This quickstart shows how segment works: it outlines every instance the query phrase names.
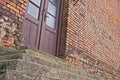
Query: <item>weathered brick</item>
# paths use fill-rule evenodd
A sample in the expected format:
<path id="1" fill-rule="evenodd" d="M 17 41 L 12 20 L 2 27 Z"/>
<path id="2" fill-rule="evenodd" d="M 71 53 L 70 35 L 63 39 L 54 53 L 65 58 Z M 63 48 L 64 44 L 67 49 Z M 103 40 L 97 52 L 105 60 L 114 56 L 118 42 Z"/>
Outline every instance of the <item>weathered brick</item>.
<path id="1" fill-rule="evenodd" d="M 19 6 L 17 6 L 17 9 L 21 11 L 23 9 Z"/>
<path id="2" fill-rule="evenodd" d="M 8 3 L 13 7 L 16 8 L 16 3 L 12 2 Z"/>
<path id="3" fill-rule="evenodd" d="M 74 54 L 79 54 L 88 55 L 88 56 L 81 58 L 83 62 L 85 62 L 90 65 L 94 67 L 96 65 L 97 69 L 98 66 L 98 70 L 101 69 L 103 74 L 106 74 L 102 77 L 108 77 L 108 74 L 115 75 L 111 72 L 113 72 L 113 68 L 118 69 L 118 68 L 120 65 L 120 58 L 119 54 L 120 50 L 120 46 L 118 46 L 120 41 L 119 37 L 118 39 L 120 33 L 119 32 L 119 27 L 118 27 L 120 19 L 119 14 L 118 1 L 116 0 L 107 2 L 106 0 L 102 1 L 100 0 L 94 1 L 96 0 L 89 0 L 91 1 L 83 0 L 76 2 L 75 3 L 71 1 L 78 1 L 76 0 L 70 0 L 69 3 L 70 4 L 66 4 L 69 2 L 66 0 L 65 1 L 64 5 L 65 3 L 63 14 L 64 18 L 62 24 L 62 30 L 63 32 L 61 34 L 61 43 L 60 48 L 61 52 L 59 53 L 63 54 L 65 51 L 67 55 L 74 55 L 71 57 L 75 57 Z M 89 67 L 86 67 L 86 68 L 89 73 Z M 99 63 L 99 65 L 97 65 L 96 64 L 96 62 Z M 90 64 L 92 63 L 90 62 L 95 62 L 95 63 Z M 91 58 L 93 59 L 89 59 L 89 57 Z M 94 73 L 94 69 L 92 69 L 93 71 Z M 93 74 L 97 74 L 99 73 L 95 73 Z M 115 80 L 113 79 L 111 78 L 111 80 Z M 63 50 L 66 49 L 66 51 Z M 97 62 L 98 60 L 99 62 Z M 84 66 L 83 64 L 82 66 Z M 70 61 L 71 63 L 71 60 Z M 92 60 L 94 61 L 91 61 Z M 89 62 L 86 62 L 87 61 Z"/>
<path id="4" fill-rule="evenodd" d="M 17 0 L 21 3 L 23 3 L 25 1 L 23 0 Z"/>
<path id="5" fill-rule="evenodd" d="M 58 55 L 62 56 L 67 55 L 67 60 L 69 60 L 72 64 L 83 68 L 88 72 L 92 74 L 101 76 L 107 78 L 108 76 L 111 80 L 115 80 L 115 77 L 120 74 L 119 72 L 120 66 L 120 54 L 119 56 L 120 48 L 120 27 L 119 29 L 120 23 L 119 5 L 117 0 L 109 0 L 111 1 L 103 0 L 64 0 L 63 13 L 61 25 L 62 25 L 61 29 L 60 38 L 60 54 Z M 5 20 L 5 24 L 9 24 L 6 22 L 13 22 L 17 23 L 14 25 L 21 24 L 23 21 L 27 3 L 25 3 L 29 0 L 3 0 L 0 4 L 0 13 L 4 14 L 1 16 L 4 20 L 3 15 L 6 15 L 10 17 L 10 21 Z M 0 37 L 0 40 L 4 39 L 0 43 L 3 43 L 4 40 L 6 44 L 7 43 L 10 43 L 8 42 L 10 41 L 6 42 L 11 36 L 15 38 L 14 44 L 11 45 L 17 48 L 20 41 L 21 30 L 21 27 L 17 28 L 12 28 L 10 27 L 15 26 L 10 23 L 12 25 L 7 25 L 9 29 L 13 30 L 13 32 L 7 32 L 5 29 L 6 33 L 3 38 Z M 77 2 L 70 2 L 72 1 L 79 1 Z M 0 24 L 4 25 L 3 24 L 2 21 Z M 76 53 L 78 56 L 80 57 L 76 57 Z M 2 31 L 3 35 L 4 31 Z M 18 25 L 21 26 L 23 25 Z M 117 75 L 115 76 L 112 75 Z"/>
<path id="6" fill-rule="evenodd" d="M 10 0 L 4 0 L 4 2 L 9 3 Z"/>

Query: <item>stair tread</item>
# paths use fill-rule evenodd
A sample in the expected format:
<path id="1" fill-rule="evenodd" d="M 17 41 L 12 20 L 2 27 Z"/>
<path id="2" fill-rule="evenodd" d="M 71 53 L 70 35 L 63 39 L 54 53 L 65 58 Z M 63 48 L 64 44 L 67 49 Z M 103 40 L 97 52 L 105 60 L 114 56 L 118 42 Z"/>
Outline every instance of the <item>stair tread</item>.
<path id="1" fill-rule="evenodd" d="M 44 64 L 42 65 L 52 66 L 56 65 L 57 66 L 61 66 L 61 65 L 65 67 L 67 67 L 74 68 L 78 70 L 83 70 L 80 68 L 78 68 L 72 65 L 67 61 L 56 57 L 45 53 L 43 52 L 34 51 L 33 49 L 32 49 L 25 50 L 25 53 L 16 53 L 2 56 L 0 56 L 0 58 L 3 58 L 0 60 L 4 60 L 7 59 L 5 60 L 16 59 L 22 59 L 27 61 L 34 62 L 38 64 Z"/>
<path id="2" fill-rule="evenodd" d="M 8 68 L 7 73 L 7 79 L 11 80 L 42 80 L 42 78 L 44 78 L 50 80 L 64 80 L 62 79 L 52 78 L 44 76 L 40 75 L 42 74 L 35 75 L 28 73 L 24 73 L 20 71 L 13 70 L 9 70 Z M 14 77 L 15 75 L 16 77 Z M 10 75 L 12 76 L 9 76 Z M 18 76 L 16 76 L 16 75 L 17 75 Z M 21 79 L 21 78 L 22 78 L 23 79 Z"/>
<path id="3" fill-rule="evenodd" d="M 4 53 L 0 52 L 0 71 L 4 73 L 4 72 L 8 73 L 6 74 L 9 79 L 7 80 L 80 80 L 80 79 L 84 80 L 88 79 L 87 80 L 91 79 L 98 80 L 105 80 L 104 78 L 98 77 L 94 75 L 88 74 L 83 69 L 70 64 L 68 61 L 61 59 L 52 55 L 48 54 L 44 52 L 39 51 L 32 49 L 26 49 L 22 50 L 18 50 L 20 51 L 13 50 L 9 50 Z M 39 79 L 33 79 L 37 77 Z M 1 76 L 0 79 L 1 80 L 2 80 Z M 23 79 L 18 79 L 21 78 Z M 38 77 L 39 76 L 41 77 Z"/>

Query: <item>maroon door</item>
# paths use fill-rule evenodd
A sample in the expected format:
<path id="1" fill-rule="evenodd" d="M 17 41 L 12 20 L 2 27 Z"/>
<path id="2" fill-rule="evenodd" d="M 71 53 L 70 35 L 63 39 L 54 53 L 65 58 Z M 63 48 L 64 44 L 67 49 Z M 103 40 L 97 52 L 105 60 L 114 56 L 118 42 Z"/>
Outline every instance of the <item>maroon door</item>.
<path id="1" fill-rule="evenodd" d="M 43 20 L 42 29 L 40 43 L 40 50 L 43 50 L 44 51 L 52 54 L 55 55 L 56 47 L 57 36 L 58 22 L 59 12 L 60 0 L 46 0 L 45 2 Z"/>
<path id="2" fill-rule="evenodd" d="M 59 15 L 60 1 L 62 0 L 29 0 L 28 5 L 25 16 L 25 20 L 23 26 L 23 34 L 22 41 L 25 45 L 33 47 L 51 54 L 55 55 L 56 51 L 57 41 L 58 25 L 59 16 L 60 14 Z"/>
<path id="3" fill-rule="evenodd" d="M 26 5 L 28 5 L 27 8 L 25 15 L 25 18 L 23 26 L 22 39 L 22 43 L 23 43 L 28 46 L 30 46 L 34 48 L 38 48 L 38 43 L 39 37 L 41 26 L 40 27 L 41 23 L 42 17 L 42 12 L 43 2 L 44 4 L 43 0 L 29 0 L 28 4 Z"/>

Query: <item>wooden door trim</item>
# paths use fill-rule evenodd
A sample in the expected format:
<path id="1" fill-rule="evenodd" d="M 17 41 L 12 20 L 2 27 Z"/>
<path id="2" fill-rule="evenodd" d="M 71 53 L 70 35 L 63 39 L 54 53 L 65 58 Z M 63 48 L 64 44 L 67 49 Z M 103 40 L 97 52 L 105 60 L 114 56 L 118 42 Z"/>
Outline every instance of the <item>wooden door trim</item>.
<path id="1" fill-rule="evenodd" d="M 39 13 L 39 21 L 40 21 L 40 25 L 39 25 L 40 28 L 39 28 L 39 33 L 37 34 L 37 43 L 36 43 L 37 44 L 37 48 L 39 50 L 40 38 L 42 37 L 40 35 L 41 35 L 41 31 L 42 31 L 42 21 L 43 21 L 43 16 L 44 16 L 43 14 L 45 13 L 43 11 L 45 10 L 43 8 L 44 7 L 44 3 L 46 2 L 41 0 L 41 4 L 40 5 L 41 5 L 40 13 Z M 40 19 L 41 16 L 41 19 Z M 41 4 L 42 4 L 42 5 Z"/>
<path id="2" fill-rule="evenodd" d="M 61 37 L 61 33 L 62 23 L 63 12 L 64 4 L 64 0 L 61 0 L 60 11 L 59 15 L 60 14 L 59 16 L 58 27 L 57 40 L 56 44 L 57 42 L 56 47 L 56 55 L 54 56 L 60 57 L 60 40 L 61 42 L 60 38 L 61 39 L 60 35 Z"/>

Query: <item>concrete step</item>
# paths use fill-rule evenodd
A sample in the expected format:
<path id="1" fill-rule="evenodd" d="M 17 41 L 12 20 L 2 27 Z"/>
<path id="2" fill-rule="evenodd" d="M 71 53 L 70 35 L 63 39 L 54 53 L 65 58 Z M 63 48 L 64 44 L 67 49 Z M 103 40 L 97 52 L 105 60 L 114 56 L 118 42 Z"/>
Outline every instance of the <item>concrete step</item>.
<path id="1" fill-rule="evenodd" d="M 19 71 L 21 70 L 21 72 L 27 73 L 31 73 L 37 75 L 37 74 L 41 74 L 41 76 L 46 77 L 57 79 L 66 80 L 106 80 L 104 79 L 94 75 L 88 74 L 85 72 L 84 73 L 82 69 L 80 72 L 82 74 L 76 73 L 75 73 L 72 71 L 72 72 L 67 70 L 67 67 L 68 69 L 71 70 L 76 70 L 74 68 L 70 68 L 68 67 L 67 66 L 66 70 L 63 70 L 49 66 L 44 65 L 40 64 L 32 63 L 34 62 L 24 61 L 22 60 L 18 62 L 18 67 L 15 69 Z"/>
<path id="2" fill-rule="evenodd" d="M 42 52 L 38 52 L 33 50 L 28 50 L 25 55 L 24 53 L 22 59 L 26 61 L 33 62 L 37 64 L 41 64 L 47 66 L 55 68 L 66 71 L 68 71 L 72 72 L 76 74 L 80 74 L 81 71 L 84 72 L 84 70 L 80 68 L 76 67 L 72 65 L 67 61 L 56 57 Z"/>
<path id="3" fill-rule="evenodd" d="M 69 79 L 77 80 L 77 77 L 80 75 L 69 71 L 64 70 L 60 70 L 60 69 L 48 66 L 40 64 L 35 64 L 37 63 L 27 61 L 19 60 L 18 63 L 18 65 L 16 69 L 18 71 L 20 71 L 24 73 L 32 73 L 34 75 L 41 74 L 42 76 L 56 79 L 66 79 L 64 80 Z M 69 76 L 70 75 L 72 76 Z"/>
<path id="4" fill-rule="evenodd" d="M 26 74 L 22 72 L 13 70 L 7 70 L 6 76 L 5 76 L 7 80 L 62 80 L 60 79 L 56 79 L 52 78 L 44 77 L 39 74 L 40 75 L 36 75 Z"/>
<path id="5" fill-rule="evenodd" d="M 17 49 L 11 47 L 7 47 L 0 45 L 0 56 L 3 55 L 15 54 L 16 53 L 25 52 L 26 50 L 27 49 L 29 48 L 26 46 L 21 46 L 19 50 L 15 50 Z"/>
<path id="6" fill-rule="evenodd" d="M 104 80 L 106 79 L 89 74 L 88 74 L 82 69 L 78 67 L 72 65 L 68 62 L 64 60 L 48 54 L 44 52 L 39 52 L 36 50 L 30 49 L 26 49 L 28 50 L 13 51 L 13 54 L 11 50 L 10 52 L 9 50 L 10 54 L 6 51 L 6 53 L 4 53 L 0 54 L 0 80 Z"/>
<path id="7" fill-rule="evenodd" d="M 7 65 L 5 68 L 6 73 L 8 73 L 7 69 L 8 70 L 11 71 L 9 70 L 14 71 L 10 74 L 8 75 L 11 76 L 14 72 L 14 76 L 16 74 L 16 77 L 27 75 L 29 74 L 29 75 L 34 77 L 39 76 L 43 77 L 41 78 L 43 79 L 37 79 L 40 80 L 44 80 L 45 77 L 45 80 L 47 76 L 48 80 L 104 80 L 104 79 L 90 75 L 86 74 L 87 75 L 80 74 L 76 74 L 72 72 L 64 70 L 62 70 L 48 66 L 40 64 L 35 64 L 37 63 L 22 60 L 18 59 L 16 60 L 10 60 L 2 61 L 1 60 L 0 65 Z M 30 80 L 32 79 L 28 79 L 24 78 L 26 79 L 20 79 L 23 80 Z M 18 78 L 14 79 L 12 80 L 18 80 Z M 21 73 L 23 74 L 18 75 L 18 73 Z M 9 79 L 7 80 L 11 80 L 13 79 Z M 18 72 L 17 74 L 16 71 Z M 0 80 L 2 80 L 1 78 Z M 82 71 L 81 72 L 82 74 Z M 93 79 L 94 78 L 96 79 Z"/>
<path id="8" fill-rule="evenodd" d="M 18 51 L 16 49 L 12 48 L 10 48 L 3 46 L 0 45 L 0 55 L 5 55 L 10 53 L 11 52 Z"/>
<path id="9" fill-rule="evenodd" d="M 2 69 L 5 73 L 7 69 L 12 70 L 18 71 L 23 73 L 26 74 L 30 74 L 35 76 L 39 74 L 40 75 L 44 77 L 52 78 L 57 79 L 66 79 L 64 80 L 68 79 L 72 79 L 77 80 L 77 79 L 79 76 L 79 75 L 72 72 L 67 72 L 69 71 L 62 70 L 55 68 L 47 66 L 41 64 L 37 64 L 32 62 L 20 60 L 19 59 L 17 60 L 11 60 L 1 61 L 0 63 L 1 71 Z M 70 75 L 72 76 L 69 76 Z"/>
<path id="10" fill-rule="evenodd" d="M 36 75 L 28 74 L 18 71 L 14 70 L 7 70 L 6 72 L 6 76 L 5 76 L 2 78 L 0 80 L 106 80 L 101 78 L 97 79 L 89 78 L 87 76 L 83 76 L 82 78 L 82 76 L 77 79 L 70 78 L 66 79 L 65 78 L 61 79 L 50 78 L 48 77 L 43 76 L 40 74 Z M 70 74 L 69 76 L 71 76 Z"/>
<path id="11" fill-rule="evenodd" d="M 18 59 L 22 59 L 22 53 L 17 54 L 19 53 L 13 53 L 15 54 L 4 55 L 0 55 L 0 61 L 7 60 Z"/>
<path id="12" fill-rule="evenodd" d="M 5 60 L 18 59 L 22 59 L 22 53 L 26 53 L 26 50 L 25 49 L 21 50 L 17 50 L 12 48 L 1 47 L 0 45 L 0 62 L 1 60 Z"/>
<path id="13" fill-rule="evenodd" d="M 0 80 L 5 80 L 6 73 L 0 72 Z"/>
<path id="14" fill-rule="evenodd" d="M 25 61 L 33 62 L 34 63 L 43 65 L 48 66 L 62 70 L 68 71 L 72 72 L 76 74 L 82 74 L 80 72 L 82 71 L 83 72 L 85 71 L 72 65 L 67 61 L 64 60 L 48 54 L 43 52 L 39 52 L 32 49 L 28 49 L 30 50 L 19 51 L 14 53 L 14 51 L 12 54 L 8 54 L 0 56 L 0 60 L 5 60 L 3 61 L 8 60 L 21 59 Z"/>
<path id="15" fill-rule="evenodd" d="M 4 60 L 0 61 L 0 72 L 1 74 L 6 72 L 6 69 L 16 70 L 17 64 L 18 64 L 18 60 Z"/>

